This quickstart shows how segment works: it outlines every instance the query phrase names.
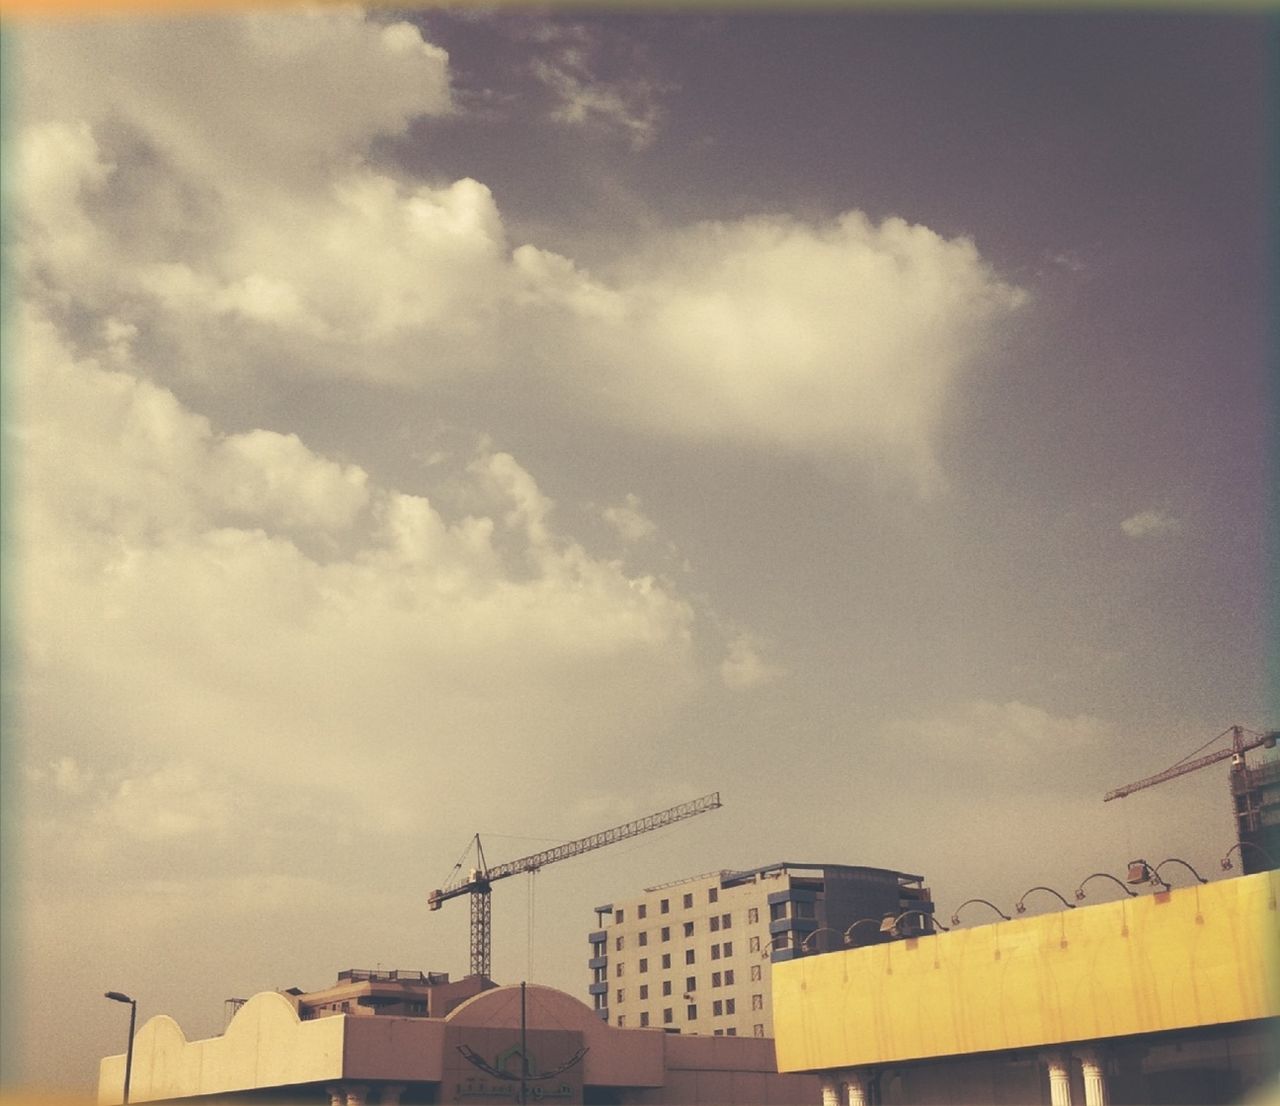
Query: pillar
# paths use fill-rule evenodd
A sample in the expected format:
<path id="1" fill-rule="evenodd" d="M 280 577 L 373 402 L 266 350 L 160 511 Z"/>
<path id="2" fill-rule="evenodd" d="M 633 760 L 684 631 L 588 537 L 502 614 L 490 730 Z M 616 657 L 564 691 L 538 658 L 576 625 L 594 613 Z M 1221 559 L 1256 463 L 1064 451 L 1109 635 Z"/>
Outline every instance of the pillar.
<path id="1" fill-rule="evenodd" d="M 1050 1095 L 1052 1106 L 1072 1106 L 1071 1097 L 1069 1058 L 1062 1053 L 1046 1054 L 1043 1059 L 1047 1066 L 1050 1084 Z"/>
<path id="2" fill-rule="evenodd" d="M 325 1088 L 326 1092 L 329 1096 L 330 1106 L 345 1106 L 345 1089 L 340 1085 L 331 1085 Z"/>
<path id="3" fill-rule="evenodd" d="M 857 1069 L 850 1069 L 843 1073 L 846 1087 L 846 1106 L 867 1106 L 868 1100 L 868 1080 L 867 1075 L 864 1071 Z"/>
<path id="4" fill-rule="evenodd" d="M 1084 1088 L 1085 1106 L 1108 1106 L 1104 1065 L 1099 1052 L 1094 1049 L 1086 1049 L 1076 1053 L 1080 1060 L 1082 1069 Z"/>
<path id="5" fill-rule="evenodd" d="M 346 1096 L 346 1106 L 366 1106 L 369 1088 L 365 1085 L 357 1084 L 345 1084 Z"/>
<path id="6" fill-rule="evenodd" d="M 821 1082 L 822 1106 L 840 1106 L 839 1099 L 839 1085 L 832 1073 L 825 1073 L 820 1076 Z"/>

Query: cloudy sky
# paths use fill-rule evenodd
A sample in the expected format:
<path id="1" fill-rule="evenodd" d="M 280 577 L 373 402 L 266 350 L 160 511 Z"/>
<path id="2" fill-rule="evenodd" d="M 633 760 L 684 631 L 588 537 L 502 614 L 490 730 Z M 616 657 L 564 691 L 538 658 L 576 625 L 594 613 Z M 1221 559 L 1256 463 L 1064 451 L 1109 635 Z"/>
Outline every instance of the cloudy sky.
<path id="1" fill-rule="evenodd" d="M 378 12 L 333 8 L 284 14 L 32 25 L 13 36 L 14 236 L 5 427 L 11 650 L 6 816 L 19 881 L 7 889 L 10 968 L 28 988 L 8 1043 L 29 1082 L 88 1089 L 100 1055 L 123 1050 L 124 1011 L 98 996 L 120 988 L 198 1036 L 221 1031 L 224 998 L 293 985 L 318 989 L 348 966 L 467 971 L 466 902 L 426 909 L 476 831 L 499 862 L 719 789 L 723 810 L 494 888 L 494 975 L 585 992 L 591 907 L 685 875 L 788 858 L 894 867 L 926 875 L 943 914 L 974 894 L 1006 904 L 1039 882 L 1070 892 L 1087 873 L 1177 854 L 1214 876 L 1233 834 L 1221 765 L 1104 807 L 1103 791 L 1166 767 L 1232 725 L 1275 726 L 1265 678 L 1267 39 L 1262 18 L 1150 15 Z"/>

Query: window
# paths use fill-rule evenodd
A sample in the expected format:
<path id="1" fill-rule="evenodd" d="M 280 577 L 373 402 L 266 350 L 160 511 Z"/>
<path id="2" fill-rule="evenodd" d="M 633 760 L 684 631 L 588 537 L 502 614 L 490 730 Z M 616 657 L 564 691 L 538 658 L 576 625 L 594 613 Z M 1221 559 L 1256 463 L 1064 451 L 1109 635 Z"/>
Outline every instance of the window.
<path id="1" fill-rule="evenodd" d="M 663 1024 L 671 1024 L 673 1020 L 673 1010 L 670 1008 L 664 1008 L 663 1013 Z M 758 1035 L 764 1035 L 762 1033 Z"/>
<path id="2" fill-rule="evenodd" d="M 807 919 L 814 919 L 815 915 L 815 903 L 807 901 L 798 901 L 794 903 L 793 917 Z"/>
<path id="3" fill-rule="evenodd" d="M 708 903 L 716 903 L 718 900 L 718 888 L 714 887 L 708 888 Z"/>
<path id="4" fill-rule="evenodd" d="M 672 986 L 671 981 L 667 980 L 662 983 L 662 996 L 670 996 L 672 993 Z"/>
<path id="5" fill-rule="evenodd" d="M 695 923 L 691 921 L 684 923 L 683 933 L 685 937 L 693 937 L 695 930 Z"/>
<path id="6" fill-rule="evenodd" d="M 615 951 L 621 951 L 624 947 L 624 936 L 618 936 L 615 940 Z"/>
<path id="7" fill-rule="evenodd" d="M 691 909 L 693 905 L 693 896 L 691 892 L 683 896 L 683 905 L 684 909 Z"/>
<path id="8" fill-rule="evenodd" d="M 721 947 L 718 943 L 711 946 L 711 959 L 716 960 L 720 959 L 721 951 Z"/>
<path id="9" fill-rule="evenodd" d="M 735 974 L 733 970 L 726 970 L 724 973 L 724 982 L 725 986 L 733 986 L 735 981 Z"/>
<path id="10" fill-rule="evenodd" d="M 753 936 L 749 938 L 749 952 L 760 952 L 760 938 L 757 936 Z"/>
<path id="11" fill-rule="evenodd" d="M 648 995 L 649 989 L 648 985 L 641 985 L 639 988 L 639 999 L 644 1000 L 648 999 Z"/>
<path id="12" fill-rule="evenodd" d="M 648 969 L 648 962 L 647 958 L 641 958 L 639 961 L 639 973 L 647 973 Z"/>
<path id="13" fill-rule="evenodd" d="M 639 1025 L 646 1028 L 649 1024 L 649 1014 L 646 1012 L 641 1012 L 639 1018 Z"/>
<path id="14" fill-rule="evenodd" d="M 625 1024 L 625 1017 L 622 1015 L 618 1015 L 616 1023 L 618 1027 L 623 1027 Z"/>
<path id="15" fill-rule="evenodd" d="M 637 919 L 645 919 L 647 915 L 647 908 L 646 904 L 640 904 L 637 908 Z"/>
<path id="16" fill-rule="evenodd" d="M 760 1038 L 764 1037 L 764 1026 L 761 1024 L 755 1024 L 753 1027 L 753 1035 Z"/>
<path id="17" fill-rule="evenodd" d="M 748 924 L 759 923 L 759 909 L 756 907 L 752 907 L 748 909 Z"/>
<path id="18" fill-rule="evenodd" d="M 687 949 L 685 952 L 685 961 L 686 965 L 694 964 L 696 961 L 694 949 Z"/>
<path id="19" fill-rule="evenodd" d="M 647 931 L 641 931 L 638 936 L 638 942 L 639 946 L 647 946 L 648 941 L 647 938 Z"/>
<path id="20" fill-rule="evenodd" d="M 751 981 L 760 981 L 762 978 L 762 965 L 752 965 L 750 975 Z"/>
<path id="21" fill-rule="evenodd" d="M 621 1005 L 624 1001 L 625 992 L 623 988 L 616 991 L 616 996 L 615 1000 L 616 1004 Z"/>
<path id="22" fill-rule="evenodd" d="M 685 992 L 692 994 L 696 989 L 696 976 L 688 976 L 685 981 Z"/>
<path id="23" fill-rule="evenodd" d="M 606 978 L 606 968 L 600 967 L 593 970 L 593 982 L 599 983 L 600 982 L 604 982 Z"/>
<path id="24" fill-rule="evenodd" d="M 720 972 L 714 972 L 712 975 L 712 988 L 719 988 L 722 984 L 722 976 Z"/>
<path id="25" fill-rule="evenodd" d="M 665 898 L 660 900 L 660 913 L 665 914 L 669 913 L 670 909 L 670 900 Z"/>
<path id="26" fill-rule="evenodd" d="M 713 1016 L 723 1016 L 723 1003 L 720 999 L 713 1002 Z"/>
<path id="27" fill-rule="evenodd" d="M 670 927 L 665 926 L 661 928 L 661 940 L 665 942 L 670 940 L 671 930 L 670 932 Z"/>
<path id="28" fill-rule="evenodd" d="M 615 924 L 621 924 L 624 920 L 624 909 L 619 909 L 615 911 Z"/>
<path id="29" fill-rule="evenodd" d="M 736 1000 L 731 998 L 726 1000 L 725 1001 L 725 1013 L 728 1015 L 733 1015 L 736 1011 Z"/>
<path id="30" fill-rule="evenodd" d="M 726 1036 L 736 1036 L 736 1028 L 731 1027 L 726 1030 Z"/>
<path id="31" fill-rule="evenodd" d="M 663 969 L 669 969 L 671 966 L 671 954 L 662 954 L 661 965 Z"/>
<path id="32" fill-rule="evenodd" d="M 709 926 L 711 931 L 714 932 L 718 931 L 720 927 L 720 921 L 719 917 L 713 915 L 710 919 Z"/>
<path id="33" fill-rule="evenodd" d="M 689 1004 L 687 1007 L 687 1019 L 691 1021 L 697 1019 L 697 1008 L 696 1004 Z"/>
<path id="34" fill-rule="evenodd" d="M 722 928 L 727 929 L 731 928 L 731 914 L 727 913 L 721 916 L 721 924 Z"/>
<path id="35" fill-rule="evenodd" d="M 751 996 L 751 1006 L 752 1010 L 763 1010 L 763 995 L 758 993 Z"/>
<path id="36" fill-rule="evenodd" d="M 726 958 L 733 955 L 733 949 L 732 942 L 724 942 L 723 947 L 723 954 Z"/>
<path id="37" fill-rule="evenodd" d="M 714 1036 L 722 1036 L 724 1031 L 720 1029 L 714 1029 Z"/>
<path id="38" fill-rule="evenodd" d="M 615 976 L 621 977 L 624 973 L 624 964 L 620 962 L 616 964 Z"/>
<path id="39" fill-rule="evenodd" d="M 779 902 L 770 904 L 770 920 L 780 920 L 786 917 L 786 902 Z"/>

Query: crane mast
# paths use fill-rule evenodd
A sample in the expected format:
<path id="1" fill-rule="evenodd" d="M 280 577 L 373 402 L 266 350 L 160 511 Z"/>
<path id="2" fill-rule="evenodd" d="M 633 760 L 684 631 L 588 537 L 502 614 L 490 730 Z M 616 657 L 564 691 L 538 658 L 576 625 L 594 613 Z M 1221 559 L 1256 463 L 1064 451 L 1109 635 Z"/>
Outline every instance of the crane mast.
<path id="1" fill-rule="evenodd" d="M 490 973 L 491 934 L 490 895 L 493 882 L 516 874 L 536 872 L 545 866 L 652 831 L 718 808 L 722 805 L 718 791 L 644 817 L 490 868 L 485 860 L 479 834 L 474 837 L 478 865 L 471 870 L 465 881 L 446 888 L 432 891 L 428 897 L 429 909 L 439 910 L 444 902 L 464 894 L 470 895 L 471 917 L 470 974 L 488 977 Z"/>

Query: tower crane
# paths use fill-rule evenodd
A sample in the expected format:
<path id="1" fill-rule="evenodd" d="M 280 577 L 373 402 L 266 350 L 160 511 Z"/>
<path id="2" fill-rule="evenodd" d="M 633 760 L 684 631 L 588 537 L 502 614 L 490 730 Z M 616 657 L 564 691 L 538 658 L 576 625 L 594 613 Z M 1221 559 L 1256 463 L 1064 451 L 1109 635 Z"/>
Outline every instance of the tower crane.
<path id="1" fill-rule="evenodd" d="M 478 866 L 471 869 L 465 881 L 429 893 L 428 904 L 432 911 L 439 910 L 445 901 L 466 894 L 471 896 L 470 973 L 489 977 L 491 939 L 490 916 L 491 885 L 498 880 L 517 874 L 536 872 L 547 865 L 625 840 L 718 808 L 722 805 L 717 791 L 645 817 L 514 860 L 488 868 L 478 833 L 474 838 Z"/>
<path id="2" fill-rule="evenodd" d="M 1246 739 L 1243 727 L 1235 725 L 1228 730 L 1232 735 L 1232 746 L 1189 760 L 1185 760 L 1159 773 L 1109 791 L 1104 797 L 1104 801 L 1124 797 L 1136 791 L 1144 789 L 1229 758 L 1233 759 L 1233 767 L 1243 766 L 1245 752 L 1261 747 L 1273 748 L 1280 733 L 1276 731 L 1254 734 Z"/>
<path id="3" fill-rule="evenodd" d="M 1237 840 L 1244 872 L 1248 874 L 1276 867 L 1280 862 L 1280 775 L 1280 761 L 1268 761 L 1252 769 L 1246 764 L 1245 754 L 1253 749 L 1275 747 L 1280 731 L 1257 733 L 1235 724 L 1212 740 L 1231 734 L 1231 746 L 1189 758 L 1159 773 L 1112 790 L 1104 796 L 1104 802 L 1119 798 L 1229 758 L 1232 763 L 1229 775 Z M 1224 868 L 1230 867 L 1229 853 L 1222 861 Z"/>

